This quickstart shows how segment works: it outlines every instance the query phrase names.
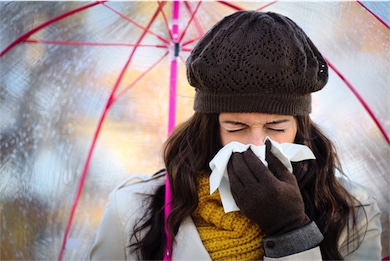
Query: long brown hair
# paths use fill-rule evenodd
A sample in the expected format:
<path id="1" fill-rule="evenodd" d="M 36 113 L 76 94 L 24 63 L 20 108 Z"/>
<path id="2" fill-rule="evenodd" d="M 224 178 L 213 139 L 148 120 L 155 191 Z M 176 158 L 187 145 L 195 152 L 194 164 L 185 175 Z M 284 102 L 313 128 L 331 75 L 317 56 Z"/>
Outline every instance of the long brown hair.
<path id="1" fill-rule="evenodd" d="M 356 224 L 355 215 L 355 206 L 356 199 L 337 181 L 336 174 L 337 169 L 342 175 L 342 170 L 339 159 L 334 146 L 330 140 L 323 134 L 317 125 L 313 122 L 309 116 L 297 116 L 298 131 L 295 139 L 295 143 L 306 145 L 312 150 L 317 160 L 305 161 L 294 164 L 294 175 L 296 176 L 306 207 L 305 211 L 311 220 L 315 221 L 324 236 L 324 240 L 320 243 L 320 247 L 323 259 L 328 260 L 343 260 L 338 248 L 338 240 L 343 229 L 347 227 L 348 234 L 355 239 L 354 243 L 359 240 L 356 233 L 352 233 L 355 229 Z M 357 247 L 356 245 L 355 249 L 351 248 L 352 253 Z"/>
<path id="2" fill-rule="evenodd" d="M 309 116 L 297 116 L 298 131 L 294 143 L 303 144 L 311 148 L 316 157 L 316 161 L 306 161 L 294 164 L 294 173 L 297 178 L 306 207 L 305 211 L 310 218 L 316 222 L 324 236 L 324 240 L 320 245 L 323 258 L 330 260 L 341 260 L 342 257 L 338 249 L 338 239 L 344 227 L 348 226 L 350 218 L 355 216 L 355 211 L 353 207 L 353 198 L 338 182 L 335 176 L 335 169 L 341 169 L 337 155 L 333 145 L 312 121 Z M 197 176 L 210 171 L 208 164 L 215 155 L 222 147 L 219 134 L 219 127 L 218 114 L 195 113 L 188 121 L 176 128 L 166 143 L 164 151 L 164 161 L 171 185 L 172 191 L 172 210 L 167 221 L 171 238 L 174 239 L 183 220 L 191 215 L 198 205 L 197 184 Z M 130 236 L 136 238 L 136 242 L 130 245 L 131 249 L 137 253 L 140 259 L 149 260 L 162 259 L 166 243 L 163 228 L 164 222 L 163 215 L 165 186 L 161 186 L 152 197 L 148 213 L 145 214 L 143 221 L 135 226 L 134 233 Z M 143 230 L 147 231 L 141 239 L 135 236 Z"/>

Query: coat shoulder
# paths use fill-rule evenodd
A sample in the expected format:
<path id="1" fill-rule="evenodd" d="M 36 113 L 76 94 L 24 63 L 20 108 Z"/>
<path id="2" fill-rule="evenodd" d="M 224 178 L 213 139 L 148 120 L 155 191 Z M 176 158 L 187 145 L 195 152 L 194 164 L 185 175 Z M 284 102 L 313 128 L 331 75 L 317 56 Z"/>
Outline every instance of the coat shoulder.
<path id="1" fill-rule="evenodd" d="M 347 177 L 343 176 L 338 176 L 338 180 L 341 185 L 357 200 L 356 203 L 358 205 L 369 205 L 375 203 L 376 203 L 377 200 L 375 194 L 367 187 L 352 180 Z"/>
<path id="2" fill-rule="evenodd" d="M 147 194 L 154 193 L 154 192 L 157 188 L 158 187 L 164 184 L 165 180 L 165 171 L 160 171 L 155 174 L 151 176 L 147 175 L 139 174 L 141 175 L 135 175 L 126 179 L 115 188 L 112 193 L 140 193 Z"/>
<path id="3" fill-rule="evenodd" d="M 150 203 L 151 196 L 155 194 L 157 188 L 165 184 L 165 172 L 160 174 L 151 176 L 139 176 L 139 175 L 131 177 L 126 180 L 119 185 L 111 193 L 109 197 L 109 201 L 116 206 L 118 216 L 121 217 L 124 222 L 128 221 L 130 217 L 137 218 L 141 218 L 145 213 Z"/>

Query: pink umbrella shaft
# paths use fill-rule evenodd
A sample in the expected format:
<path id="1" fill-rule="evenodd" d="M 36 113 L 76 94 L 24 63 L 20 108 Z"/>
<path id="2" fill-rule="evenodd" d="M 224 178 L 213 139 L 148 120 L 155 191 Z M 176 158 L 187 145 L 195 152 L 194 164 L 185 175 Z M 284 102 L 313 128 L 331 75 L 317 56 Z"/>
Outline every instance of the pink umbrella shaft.
<path id="1" fill-rule="evenodd" d="M 170 135 L 175 125 L 176 98 L 177 82 L 177 65 L 178 67 L 177 59 L 179 55 L 179 41 L 178 43 L 179 35 L 179 28 L 178 24 L 179 14 L 179 1 L 173 1 L 173 13 L 172 17 L 173 21 L 172 30 L 174 49 L 174 54 L 171 62 L 170 85 L 169 113 L 168 130 L 168 135 Z M 166 248 L 163 260 L 167 261 L 171 260 L 172 244 L 169 232 L 167 221 L 169 215 L 171 210 L 171 201 L 172 195 L 168 173 L 166 174 L 165 193 L 165 198 L 164 221 L 165 226 L 164 229 L 166 236 Z"/>

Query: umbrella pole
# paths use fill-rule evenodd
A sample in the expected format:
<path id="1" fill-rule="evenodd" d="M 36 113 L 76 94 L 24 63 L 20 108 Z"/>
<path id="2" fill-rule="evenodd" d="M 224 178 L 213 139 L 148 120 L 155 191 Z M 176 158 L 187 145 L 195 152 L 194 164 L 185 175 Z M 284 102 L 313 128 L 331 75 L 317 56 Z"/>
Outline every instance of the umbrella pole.
<path id="1" fill-rule="evenodd" d="M 179 1 L 174 1 L 173 4 L 172 27 L 172 44 L 171 48 L 170 77 L 169 100 L 169 108 L 168 131 L 168 137 L 174 128 L 175 124 L 176 101 L 177 79 L 177 72 L 179 52 L 180 47 L 179 42 L 179 27 L 178 23 L 179 15 Z"/>
<path id="2" fill-rule="evenodd" d="M 179 1 L 174 1 L 173 4 L 172 27 L 172 41 L 173 45 L 171 51 L 170 77 L 169 100 L 169 108 L 168 131 L 168 137 L 174 128 L 175 124 L 176 102 L 177 80 L 177 70 L 179 54 L 180 47 L 179 42 L 179 27 L 178 23 L 179 15 Z M 166 236 L 166 248 L 163 259 L 165 261 L 171 260 L 172 248 L 172 244 L 168 228 L 167 221 L 169 215 L 171 211 L 171 189 L 169 177 L 168 173 L 166 174 L 165 191 L 165 197 L 164 220 L 164 229 Z"/>

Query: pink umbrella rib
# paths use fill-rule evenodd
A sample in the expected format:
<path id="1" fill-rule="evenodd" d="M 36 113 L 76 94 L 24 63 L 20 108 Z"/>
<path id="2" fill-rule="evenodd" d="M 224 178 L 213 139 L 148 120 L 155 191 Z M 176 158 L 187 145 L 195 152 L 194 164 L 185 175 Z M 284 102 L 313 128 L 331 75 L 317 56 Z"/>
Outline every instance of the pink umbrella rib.
<path id="1" fill-rule="evenodd" d="M 243 10 L 243 8 L 238 6 L 226 1 L 217 1 L 220 3 L 229 7 L 238 11 Z"/>
<path id="2" fill-rule="evenodd" d="M 182 47 L 183 47 L 192 43 L 202 38 L 202 36 L 201 36 L 194 38 L 182 43 Z M 181 49 L 184 50 L 189 51 L 187 50 L 191 51 L 192 50 L 186 49 Z"/>
<path id="3" fill-rule="evenodd" d="M 104 46 L 115 47 L 119 46 L 126 47 L 136 47 L 134 46 L 143 47 L 164 48 L 168 48 L 168 46 L 166 45 L 154 45 L 148 44 L 150 45 L 144 44 L 135 45 L 137 44 L 114 43 L 103 43 L 87 42 L 67 41 L 44 40 L 32 39 L 28 39 L 23 42 L 30 43 L 49 44 L 64 45 L 85 46 Z"/>
<path id="4" fill-rule="evenodd" d="M 180 56 L 180 59 L 183 64 L 187 63 L 186 62 L 185 58 L 182 56 Z"/>
<path id="5" fill-rule="evenodd" d="M 148 73 L 158 64 L 167 56 L 169 52 L 167 51 L 159 60 L 152 65 L 146 70 L 141 74 L 132 82 L 117 95 L 114 97 L 112 102 L 114 103 L 117 99 L 123 95 L 138 82 Z"/>
<path id="6" fill-rule="evenodd" d="M 199 5 L 197 6 L 195 11 L 192 11 L 187 1 L 186 0 L 185 4 L 187 8 L 194 20 L 196 26 L 199 33 L 199 36 L 182 43 L 181 45 L 182 49 L 180 50 L 184 51 L 189 52 L 193 49 L 185 48 L 183 48 L 183 47 L 192 43 L 200 39 L 201 39 L 204 34 L 204 31 L 197 20 L 195 15 L 199 6 Z M 184 36 L 184 34 L 183 33 L 180 42 Z"/>
<path id="7" fill-rule="evenodd" d="M 202 27 L 199 22 L 199 21 L 195 15 L 194 20 L 194 22 L 197 29 L 200 37 L 204 35 L 204 31 Z M 190 6 L 188 2 L 189 1 L 185 1 L 184 3 L 187 9 L 191 14 L 192 12 L 191 8 Z"/>
<path id="8" fill-rule="evenodd" d="M 279 1 L 274 1 L 272 2 L 271 2 L 257 9 L 257 11 L 263 10 L 264 9 L 276 3 L 277 2 Z"/>
<path id="9" fill-rule="evenodd" d="M 230 7 L 238 11 L 243 10 L 243 8 L 239 6 L 238 6 L 226 1 L 217 1 L 220 3 Z M 271 2 L 265 5 L 260 7 L 257 9 L 255 10 L 259 11 L 266 8 L 267 7 L 274 4 L 279 1 L 274 1 L 272 2 Z"/>
<path id="10" fill-rule="evenodd" d="M 390 29 L 390 26 L 382 19 L 378 16 L 372 11 L 367 7 L 360 1 L 357 1 L 357 3 L 358 3 L 370 13 L 379 21 L 389 29 Z"/>
<path id="11" fill-rule="evenodd" d="M 160 10 L 168 32 L 171 40 L 173 39 L 173 36 L 171 31 L 169 27 L 169 23 L 165 13 L 163 10 L 163 7 L 166 2 L 161 3 L 160 1 L 157 1 Z"/>
<path id="12" fill-rule="evenodd" d="M 194 19 L 195 16 L 200 6 L 201 2 L 202 1 L 199 1 L 194 11 L 195 12 L 192 12 L 191 16 L 184 30 L 183 30 L 181 35 L 179 39 L 179 42 L 181 42 L 186 33 L 187 30 L 190 25 Z"/>
<path id="13" fill-rule="evenodd" d="M 113 87 L 102 114 L 99 120 L 98 125 L 96 129 L 87 158 L 80 180 L 79 185 L 77 189 L 76 195 L 71 211 L 65 232 L 59 256 L 59 260 L 62 260 L 65 249 L 66 244 L 70 231 L 73 221 L 74 215 L 76 211 L 77 207 L 86 178 L 93 151 L 95 147 L 97 140 L 99 134 L 108 111 L 111 106 L 113 102 L 114 95 L 121 82 L 126 70 L 130 64 L 131 61 L 138 46 L 136 46 L 132 51 L 125 65 L 121 71 L 119 76 L 114 86 Z M 144 31 L 140 37 L 137 41 L 137 45 L 141 42 L 144 37 L 157 16 L 159 10 L 157 10 L 148 24 Z"/>
<path id="14" fill-rule="evenodd" d="M 334 65 L 327 60 L 327 62 L 329 66 L 340 78 L 348 87 L 355 96 L 359 101 L 373 120 L 378 127 L 388 144 L 390 144 L 390 139 L 385 129 L 381 123 L 373 112 L 369 105 L 368 105 L 362 97 L 349 81 L 346 78 Z"/>
<path id="15" fill-rule="evenodd" d="M 94 6 L 103 3 L 102 1 L 98 1 L 100 2 L 96 2 L 89 4 L 83 6 L 65 13 L 47 21 L 33 29 L 27 32 L 18 38 L 13 42 L 5 49 L 0 53 L 0 57 L 1 57 L 13 48 L 18 44 L 25 41 L 32 35 L 42 29 L 54 23 L 67 17 L 77 13 Z"/>
<path id="16" fill-rule="evenodd" d="M 182 46 L 185 46 L 194 42 L 198 40 L 202 37 L 204 33 L 202 29 L 198 24 L 196 20 L 195 20 L 199 33 L 200 31 L 200 36 L 189 40 L 183 43 L 182 42 Z M 217 1 L 222 4 L 230 7 L 236 10 L 242 10 L 244 9 L 240 7 L 229 2 L 223 1 Z M 255 10 L 262 10 L 269 6 L 274 4 L 279 1 L 274 1 L 260 7 L 257 9 Z M 185 1 L 185 3 L 187 7 L 187 9 L 191 12 L 189 5 L 187 1 Z M 181 49 L 184 51 L 190 51 L 192 50 L 186 49 Z M 184 34 L 183 34 L 181 38 L 183 38 Z M 193 18 L 196 19 L 196 17 Z M 194 14 L 193 15 L 194 17 Z"/>
<path id="17" fill-rule="evenodd" d="M 111 7 L 106 5 L 107 4 L 103 4 L 103 6 L 104 6 L 120 16 L 125 19 L 131 23 L 132 23 L 138 27 L 144 30 L 144 31 L 149 33 L 155 36 L 162 41 L 168 44 L 169 42 L 168 40 L 157 34 L 151 31 L 149 28 L 145 28 L 145 27 L 139 24 L 125 15 L 116 10 Z M 157 10 L 157 12 L 160 12 L 160 6 Z"/>

